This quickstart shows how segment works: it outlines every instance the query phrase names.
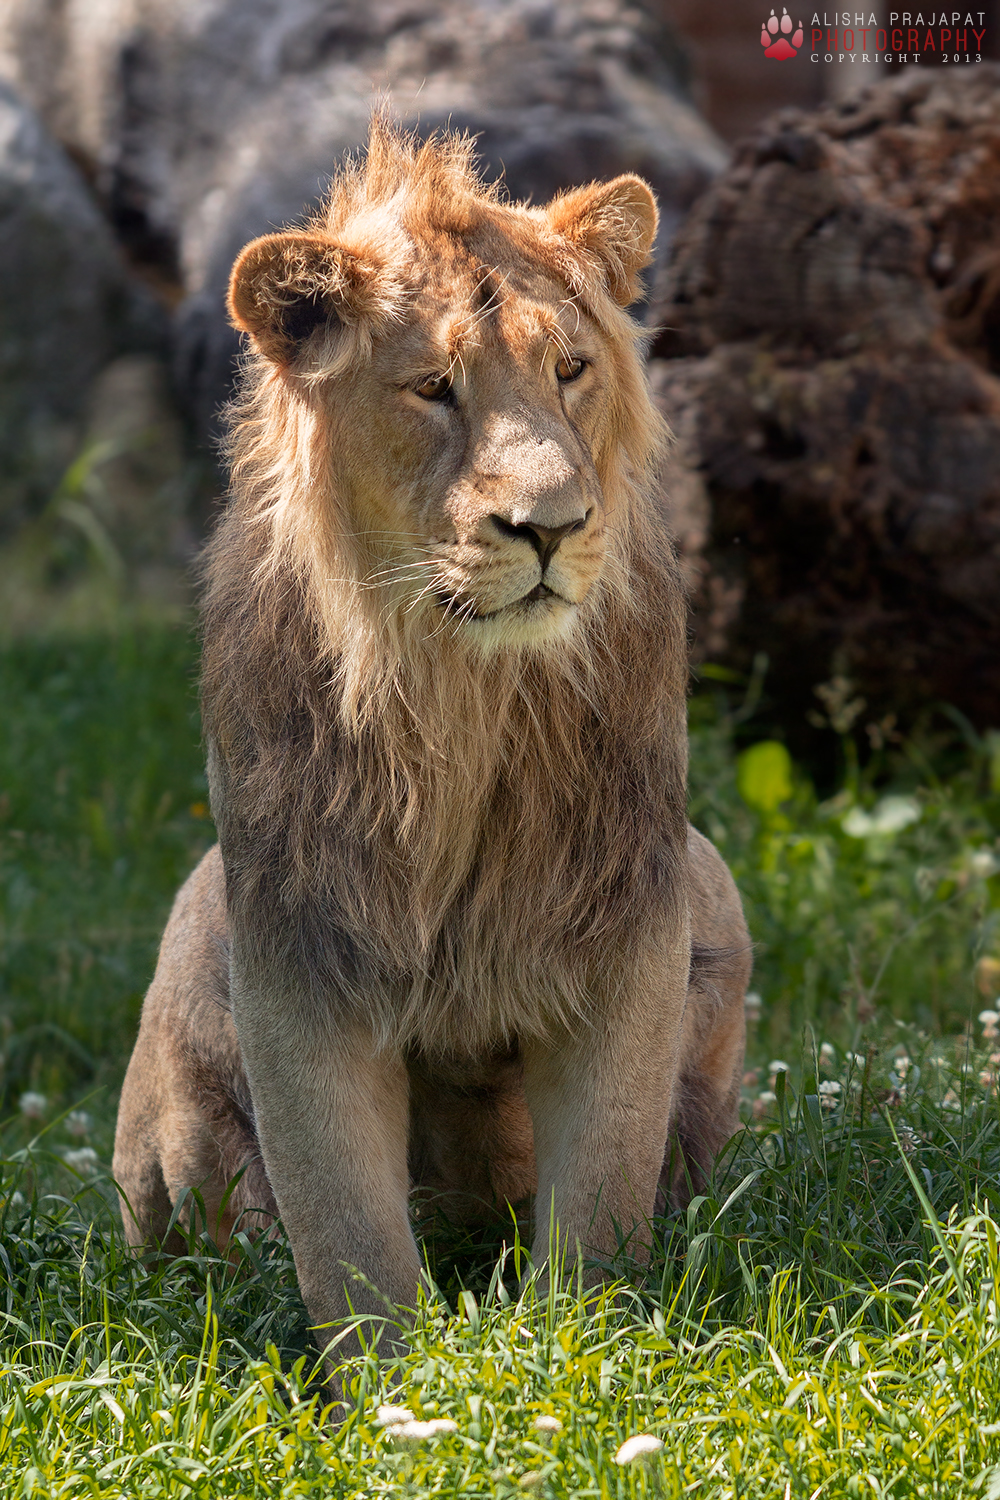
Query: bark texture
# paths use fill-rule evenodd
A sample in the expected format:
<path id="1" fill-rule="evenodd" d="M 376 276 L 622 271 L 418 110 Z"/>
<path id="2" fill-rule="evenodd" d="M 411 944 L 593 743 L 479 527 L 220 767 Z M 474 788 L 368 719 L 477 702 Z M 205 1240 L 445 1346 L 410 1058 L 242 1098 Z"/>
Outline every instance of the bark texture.
<path id="1" fill-rule="evenodd" d="M 697 655 L 744 667 L 759 649 L 771 657 L 770 688 L 789 705 L 816 706 L 812 688 L 836 671 L 850 674 L 877 713 L 945 699 L 981 725 L 1000 723 L 1000 69 L 984 63 L 976 68 L 912 72 L 843 105 L 812 114 L 782 110 L 738 149 L 733 165 L 699 202 L 680 231 L 654 301 L 652 321 L 660 327 L 650 368 L 660 404 L 678 434 L 670 483 L 677 525 L 696 593 Z"/>

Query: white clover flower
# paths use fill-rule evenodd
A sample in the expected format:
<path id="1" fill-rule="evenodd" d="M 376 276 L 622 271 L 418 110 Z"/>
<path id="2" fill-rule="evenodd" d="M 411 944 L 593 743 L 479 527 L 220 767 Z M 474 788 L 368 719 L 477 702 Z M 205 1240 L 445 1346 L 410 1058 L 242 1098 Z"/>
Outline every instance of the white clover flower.
<path id="1" fill-rule="evenodd" d="M 908 1054 L 903 1053 L 893 1058 L 893 1070 L 900 1079 L 905 1079 L 912 1065 L 912 1061 Z"/>
<path id="2" fill-rule="evenodd" d="M 752 1103 L 752 1111 L 753 1117 L 758 1119 L 763 1117 L 771 1106 L 775 1104 L 777 1100 L 776 1094 L 770 1090 L 763 1090 Z"/>
<path id="3" fill-rule="evenodd" d="M 836 1063 L 836 1053 L 833 1045 L 828 1042 L 825 1042 L 820 1045 L 818 1057 L 820 1066 L 826 1069 L 831 1069 L 835 1067 Z"/>
<path id="4" fill-rule="evenodd" d="M 897 1130 L 900 1145 L 906 1155 L 912 1155 L 919 1144 L 919 1137 L 914 1129 L 907 1124 L 901 1124 Z"/>
<path id="5" fill-rule="evenodd" d="M 452 1419 L 435 1419 L 424 1421 L 412 1419 L 404 1422 L 391 1424 L 386 1429 L 393 1440 L 405 1446 L 413 1446 L 446 1433 L 452 1433 L 458 1430 L 458 1424 Z"/>
<path id="6" fill-rule="evenodd" d="M 995 874 L 1000 867 L 994 855 L 988 849 L 977 849 L 969 858 L 968 862 L 970 871 L 974 878 L 985 879 Z"/>
<path id="7" fill-rule="evenodd" d="M 775 1075 L 782 1072 L 790 1072 L 790 1065 L 786 1062 L 780 1059 L 771 1061 L 768 1066 L 768 1070 L 771 1075 Z"/>
<path id="8" fill-rule="evenodd" d="M 562 1431 L 563 1425 L 561 1421 L 556 1417 L 551 1415 L 541 1414 L 534 1419 L 533 1426 L 534 1430 L 540 1433 L 553 1434 Z"/>
<path id="9" fill-rule="evenodd" d="M 863 1068 L 866 1064 L 866 1057 L 862 1054 L 847 1052 L 845 1055 L 845 1060 L 848 1065 L 852 1064 L 856 1067 Z"/>
<path id="10" fill-rule="evenodd" d="M 375 1425 L 380 1428 L 403 1424 L 414 1420 L 413 1412 L 405 1406 L 389 1405 L 380 1405 L 377 1410 Z"/>
<path id="11" fill-rule="evenodd" d="M 659 1451 L 663 1448 L 663 1441 L 651 1434 L 637 1434 L 626 1440 L 619 1448 L 614 1459 L 615 1463 L 622 1466 Z"/>
<path id="12" fill-rule="evenodd" d="M 89 1133 L 92 1123 L 91 1117 L 84 1111 L 71 1111 L 66 1118 L 65 1124 L 68 1132 L 73 1136 L 80 1139 L 85 1138 Z"/>
<path id="13" fill-rule="evenodd" d="M 43 1119 L 48 1108 L 48 1100 L 43 1094 L 32 1091 L 27 1091 L 20 1096 L 19 1107 L 25 1118 L 31 1120 L 38 1120 Z"/>
<path id="14" fill-rule="evenodd" d="M 755 1021 L 759 1020 L 762 1010 L 762 998 L 758 992 L 750 991 L 745 995 L 744 1002 L 744 1010 L 747 1021 Z"/>
<path id="15" fill-rule="evenodd" d="M 841 821 L 842 830 L 853 838 L 865 838 L 875 836 L 888 836 L 899 832 L 921 819 L 920 805 L 911 797 L 892 795 L 881 798 L 870 813 L 859 807 L 853 807 Z"/>
<path id="16" fill-rule="evenodd" d="M 836 1108 L 837 1098 L 841 1093 L 841 1083 L 831 1080 L 824 1080 L 818 1084 L 818 1091 L 822 1108 L 831 1109 Z"/>
<path id="17" fill-rule="evenodd" d="M 78 1172 L 87 1173 L 93 1172 L 98 1166 L 98 1154 L 92 1147 L 83 1147 L 75 1150 L 66 1150 L 63 1154 L 63 1159 L 66 1165 L 71 1169 Z"/>
<path id="18" fill-rule="evenodd" d="M 978 1015 L 978 1020 L 984 1029 L 984 1033 L 988 1037 L 996 1034 L 998 1025 L 1000 1022 L 1000 1012 L 994 1009 L 987 1009 L 982 1011 Z"/>

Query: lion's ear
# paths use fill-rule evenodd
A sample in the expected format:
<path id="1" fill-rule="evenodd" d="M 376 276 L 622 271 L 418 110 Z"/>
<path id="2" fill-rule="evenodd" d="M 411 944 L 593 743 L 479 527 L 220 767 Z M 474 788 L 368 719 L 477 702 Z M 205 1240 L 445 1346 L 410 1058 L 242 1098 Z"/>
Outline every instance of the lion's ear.
<path id="1" fill-rule="evenodd" d="M 250 334 L 261 355 L 279 365 L 291 363 L 315 330 L 362 318 L 376 299 L 377 270 L 327 238 L 306 232 L 267 235 L 246 245 L 236 262 L 229 282 L 228 309 L 234 326 Z"/>
<path id="2" fill-rule="evenodd" d="M 656 201 L 650 187 L 638 176 L 626 173 L 605 184 L 597 183 L 559 195 L 548 206 L 545 212 L 550 230 L 593 254 L 600 261 L 610 293 L 620 305 L 626 306 L 640 294 L 641 287 L 636 274 L 650 262 L 658 220 Z"/>

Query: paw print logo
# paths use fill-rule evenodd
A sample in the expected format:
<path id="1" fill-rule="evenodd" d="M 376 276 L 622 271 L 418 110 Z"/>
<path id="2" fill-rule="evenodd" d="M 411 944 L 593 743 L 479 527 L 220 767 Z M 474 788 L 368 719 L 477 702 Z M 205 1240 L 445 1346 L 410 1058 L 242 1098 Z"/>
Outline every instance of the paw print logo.
<path id="1" fill-rule="evenodd" d="M 762 25 L 761 44 L 765 49 L 765 57 L 776 60 L 786 60 L 796 57 L 804 39 L 801 19 L 793 35 L 793 22 L 784 7 L 780 23 L 773 9 L 767 22 Z"/>

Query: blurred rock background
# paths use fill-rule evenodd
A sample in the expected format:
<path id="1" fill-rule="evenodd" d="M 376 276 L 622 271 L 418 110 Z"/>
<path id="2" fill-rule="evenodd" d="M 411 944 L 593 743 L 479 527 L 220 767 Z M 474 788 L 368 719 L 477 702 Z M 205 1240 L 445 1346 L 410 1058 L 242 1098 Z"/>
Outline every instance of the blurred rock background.
<path id="1" fill-rule="evenodd" d="M 99 372 L 124 351 L 153 348 L 163 341 L 164 321 L 152 297 L 130 276 L 109 229 L 86 185 L 35 115 L 8 87 L 0 84 L 0 274 L 3 288 L 0 348 L 0 440 L 5 459 L 0 474 L 0 520 L 7 530 L 23 522 L 52 489 L 75 453 L 89 393 Z"/>
<path id="2" fill-rule="evenodd" d="M 997 284 L 992 252 L 1000 206 L 996 152 L 998 77 L 986 66 L 894 80 L 883 65 L 840 70 L 764 59 L 758 36 L 771 7 L 752 0 L 573 0 L 101 0 L 7 0 L 0 12 L 0 204 L 6 293 L 0 302 L 0 609 L 7 627 L 84 624 L 108 605 L 167 612 L 184 607 L 187 568 L 219 497 L 217 413 L 229 390 L 238 346 L 222 309 L 228 267 L 242 244 L 314 203 L 341 154 L 362 144 L 372 103 L 388 95 L 399 118 L 423 132 L 448 124 L 476 132 L 488 176 L 504 174 L 512 196 L 544 199 L 562 186 L 634 169 L 654 183 L 664 211 L 649 321 L 664 329 L 654 348 L 653 385 L 679 437 L 665 489 L 695 594 L 695 658 L 738 676 L 769 657 L 768 691 L 804 725 L 822 708 L 812 689 L 833 676 L 856 685 L 875 723 L 910 711 L 922 694 L 944 695 L 977 724 L 996 723 L 996 614 Z"/>
<path id="3" fill-rule="evenodd" d="M 512 196 L 543 200 L 562 186 L 627 170 L 641 171 L 654 185 L 664 206 L 666 237 L 726 160 L 723 145 L 686 99 L 686 63 L 675 34 L 656 9 L 614 0 L 586 0 L 560 6 L 528 0 L 214 0 L 118 0 L 100 7 L 67 5 L 61 0 L 10 0 L 0 24 L 0 67 L 85 173 L 123 252 L 172 307 L 171 346 L 176 384 L 197 432 L 208 432 L 228 388 L 237 342 L 222 313 L 223 296 L 232 260 L 246 240 L 292 218 L 316 200 L 340 156 L 363 143 L 373 100 L 388 94 L 400 119 L 426 133 L 445 124 L 476 132 L 488 177 L 504 174 Z"/>
<path id="4" fill-rule="evenodd" d="M 973 71 L 916 69 L 859 98 L 809 114 L 790 110 L 771 117 L 736 149 L 733 163 L 686 218 L 653 296 L 652 382 L 678 440 L 667 482 L 695 589 L 696 655 L 748 671 L 757 652 L 767 653 L 778 706 L 796 706 L 800 743 L 824 710 L 813 689 L 837 677 L 858 687 L 876 740 L 888 713 L 911 721 L 925 706 L 947 703 L 981 729 L 1000 722 L 1000 72 L 985 63 Z"/>

